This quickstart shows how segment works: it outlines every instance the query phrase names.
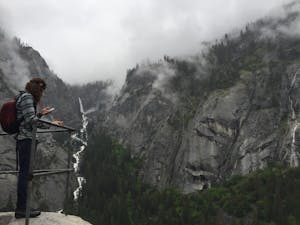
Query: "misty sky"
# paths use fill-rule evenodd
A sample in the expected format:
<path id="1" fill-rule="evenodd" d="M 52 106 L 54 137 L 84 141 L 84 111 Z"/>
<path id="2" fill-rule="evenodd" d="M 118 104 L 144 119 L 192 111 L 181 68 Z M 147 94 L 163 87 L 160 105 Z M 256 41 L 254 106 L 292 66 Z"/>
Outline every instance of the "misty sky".
<path id="1" fill-rule="evenodd" d="M 22 41 L 33 47 L 40 52 L 54 72 L 65 81 L 72 84 L 98 80 L 111 79 L 115 80 L 118 85 L 122 84 L 126 74 L 126 70 L 148 59 L 156 61 L 165 55 L 176 56 L 192 54 L 200 51 L 201 42 L 213 40 L 220 37 L 225 33 L 242 27 L 248 22 L 252 22 L 259 18 L 263 17 L 281 5 L 291 1 L 288 0 L 146 0 L 23 0 L 0 0 L 0 26 L 10 34 L 20 37 Z"/>

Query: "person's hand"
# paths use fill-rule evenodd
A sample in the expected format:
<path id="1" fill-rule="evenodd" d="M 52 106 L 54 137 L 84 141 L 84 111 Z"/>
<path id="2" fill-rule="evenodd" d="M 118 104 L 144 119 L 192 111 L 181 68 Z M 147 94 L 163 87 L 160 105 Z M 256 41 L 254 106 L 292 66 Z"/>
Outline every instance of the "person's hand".
<path id="1" fill-rule="evenodd" d="M 46 115 L 53 111 L 55 109 L 50 107 L 46 107 L 42 109 L 40 113 L 42 115 Z"/>
<path id="2" fill-rule="evenodd" d="M 52 123 L 59 126 L 63 126 L 64 124 L 64 122 L 62 121 L 52 121 Z"/>

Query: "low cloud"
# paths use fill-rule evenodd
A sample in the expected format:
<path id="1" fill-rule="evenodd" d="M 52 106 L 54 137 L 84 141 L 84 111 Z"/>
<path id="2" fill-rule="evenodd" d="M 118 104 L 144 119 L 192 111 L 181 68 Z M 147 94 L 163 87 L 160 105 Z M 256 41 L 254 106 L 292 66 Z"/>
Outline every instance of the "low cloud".
<path id="1" fill-rule="evenodd" d="M 152 84 L 152 88 L 155 90 L 159 90 L 164 97 L 168 99 L 174 103 L 178 100 L 177 97 L 176 93 L 173 92 L 167 88 L 166 88 L 170 80 L 171 79 L 176 75 L 176 71 L 166 62 L 161 60 L 160 62 L 155 64 L 145 63 L 140 66 L 139 67 L 135 73 L 137 75 L 144 75 L 151 76 L 155 77 L 155 78 Z"/>
<path id="2" fill-rule="evenodd" d="M 266 38 L 275 39 L 279 36 L 283 35 L 287 37 L 291 37 L 298 38 L 300 37 L 300 3 L 298 2 L 294 2 L 290 4 L 288 4 L 284 7 L 279 8 L 267 17 L 265 19 L 268 23 L 268 25 L 260 28 L 261 37 L 260 38 L 264 39 Z"/>
<path id="3" fill-rule="evenodd" d="M 12 38 L 0 33 L 0 65 L 1 71 L 3 75 L 3 80 L 9 85 L 7 85 L 11 90 L 11 91 L 16 93 L 19 90 L 23 90 L 26 83 L 29 79 L 29 74 L 28 63 L 23 60 L 19 55 L 19 46 L 18 41 Z"/>
<path id="4" fill-rule="evenodd" d="M 274 0 L 270 1 L 252 0 L 215 0 L 205 1 L 189 0 L 185 1 L 177 0 L 155 0 L 135 1 L 113 0 L 104 2 L 95 0 L 78 1 L 68 0 L 55 1 L 49 0 L 42 1 L 38 0 L 12 0 L 8 1 L 0 0 L 0 8 L 1 12 L 0 21 L 11 33 L 17 36 L 40 52 L 54 71 L 64 80 L 72 84 L 98 80 L 113 79 L 119 86 L 123 84 L 125 78 L 126 70 L 146 59 L 155 60 L 160 59 L 164 55 L 177 56 L 190 55 L 199 52 L 203 41 L 210 41 L 220 37 L 224 34 L 243 27 L 248 22 L 252 22 L 268 14 L 270 10 L 288 2 L 287 0 Z"/>

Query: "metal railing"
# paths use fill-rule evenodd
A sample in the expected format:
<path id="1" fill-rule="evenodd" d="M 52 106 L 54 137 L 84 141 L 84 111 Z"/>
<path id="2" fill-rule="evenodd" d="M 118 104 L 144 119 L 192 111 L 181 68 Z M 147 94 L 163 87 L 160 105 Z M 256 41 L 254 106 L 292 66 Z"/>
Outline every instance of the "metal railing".
<path id="1" fill-rule="evenodd" d="M 34 170 L 34 164 L 33 164 L 36 152 L 37 147 L 36 144 L 36 134 L 39 133 L 48 133 L 67 132 L 71 133 L 75 131 L 76 130 L 72 128 L 67 126 L 63 126 L 57 125 L 45 120 L 39 119 L 32 123 L 32 136 L 31 151 L 29 165 L 29 176 L 27 180 L 27 193 L 26 210 L 26 214 L 25 225 L 29 225 L 30 215 L 30 203 L 32 187 L 32 182 L 35 176 L 36 177 L 50 175 L 58 174 L 67 173 L 66 192 L 66 199 L 64 200 L 68 200 L 70 177 L 70 172 L 74 171 L 74 170 L 71 166 L 71 161 L 72 153 L 70 148 L 68 148 L 68 158 L 67 167 L 69 168 L 63 169 L 50 169 Z M 37 129 L 37 123 L 41 123 L 49 125 L 51 127 L 56 127 L 60 129 L 50 129 L 39 131 Z M 0 175 L 5 174 L 17 174 L 20 172 L 16 170 L 17 171 L 0 171 Z M 10 135 L 6 133 L 5 133 L 1 133 L 0 136 Z"/>

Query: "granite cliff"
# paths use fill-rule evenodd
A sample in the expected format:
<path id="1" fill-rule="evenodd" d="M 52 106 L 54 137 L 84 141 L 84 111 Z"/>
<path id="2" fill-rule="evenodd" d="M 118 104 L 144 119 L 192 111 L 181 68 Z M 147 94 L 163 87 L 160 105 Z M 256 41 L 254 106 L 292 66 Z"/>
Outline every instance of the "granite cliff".
<path id="1" fill-rule="evenodd" d="M 169 186 L 178 187 L 185 192 L 192 192 L 209 187 L 211 182 L 227 179 L 233 175 L 239 174 L 244 175 L 254 170 L 267 167 L 270 163 L 280 161 L 292 167 L 299 166 L 299 126 L 300 36 L 294 29 L 299 22 L 299 3 L 294 3 L 285 7 L 281 16 L 265 18 L 248 25 L 238 33 L 227 34 L 221 39 L 209 45 L 201 54 L 188 58 L 173 58 L 168 56 L 156 63 L 140 65 L 128 71 L 126 82 L 108 114 L 105 123 L 109 130 L 131 149 L 132 154 L 146 160 L 140 174 L 144 180 L 161 188 Z"/>

